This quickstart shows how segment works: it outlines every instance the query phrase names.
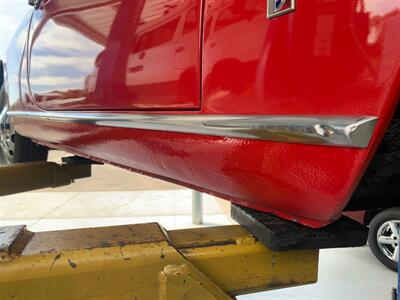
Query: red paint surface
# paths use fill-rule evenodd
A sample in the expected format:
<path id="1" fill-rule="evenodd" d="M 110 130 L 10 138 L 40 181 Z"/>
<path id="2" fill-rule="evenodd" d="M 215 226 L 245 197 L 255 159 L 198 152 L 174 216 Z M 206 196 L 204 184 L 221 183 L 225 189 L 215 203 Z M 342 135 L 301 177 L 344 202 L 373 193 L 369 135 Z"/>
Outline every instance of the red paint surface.
<path id="1" fill-rule="evenodd" d="M 42 32 L 34 39 L 42 17 L 36 16 L 30 39 L 40 40 L 54 54 L 60 54 L 53 67 L 43 68 L 46 76 L 53 77 L 54 86 L 40 87 L 41 72 L 37 62 L 39 55 L 50 57 L 31 46 L 30 92 L 22 79 L 22 96 L 16 92 L 17 83 L 9 78 L 11 110 L 36 110 L 40 108 L 62 110 L 124 110 L 128 113 L 135 113 L 135 109 L 151 109 L 151 113 L 202 114 L 309 115 L 378 116 L 379 120 L 372 140 L 368 149 L 359 149 L 293 144 L 218 137 L 37 121 L 15 120 L 17 131 L 44 144 L 111 163 L 157 177 L 187 185 L 246 206 L 273 212 L 283 217 L 314 227 L 320 227 L 338 218 L 356 186 L 386 130 L 397 104 L 400 80 L 399 72 L 400 60 L 400 1 L 372 0 L 299 1 L 295 12 L 267 21 L 265 0 L 218 1 L 204 0 L 204 26 L 197 25 L 191 40 L 184 40 L 181 34 L 172 42 L 159 45 L 166 56 L 155 65 L 144 57 L 142 61 L 143 68 L 138 64 L 129 64 L 124 54 L 133 40 L 140 41 L 141 16 L 133 23 L 133 15 L 144 16 L 143 5 L 155 5 L 161 1 L 116 1 L 106 9 L 124 17 L 113 19 L 113 24 L 104 43 L 94 42 L 89 29 L 108 18 L 80 8 L 82 2 L 52 0 L 42 13 L 54 20 L 53 28 L 66 31 L 76 37 L 79 51 L 67 52 L 68 44 L 45 42 L 50 37 Z M 202 5 L 197 1 L 165 1 L 165 11 L 182 7 L 182 16 L 175 11 L 179 19 L 193 7 L 200 17 Z M 9 73 L 16 75 L 17 51 L 12 51 L 7 62 Z M 57 5 L 64 5 L 70 14 L 59 19 L 51 14 Z M 137 74 L 150 67 L 151 73 L 147 76 L 131 76 L 132 86 L 126 82 L 128 68 Z M 195 71 L 187 81 L 179 81 L 176 76 L 194 67 Z M 171 49 L 180 49 L 182 43 L 188 54 L 181 59 L 172 54 Z M 71 61 L 65 61 L 66 56 L 82 62 L 71 71 Z M 163 16 L 156 30 L 162 32 L 163 20 L 169 20 L 170 16 Z M 164 71 L 166 80 L 166 84 L 155 78 Z M 83 63 L 86 58 L 91 68 L 87 73 Z M 93 43 L 102 46 L 104 50 L 94 50 Z M 203 51 L 200 69 L 199 49 L 202 45 Z M 81 23 L 76 23 L 76 16 L 84 16 Z M 99 1 L 85 1 L 86 6 Z M 128 14 L 122 7 L 130 9 Z"/>
<path id="2" fill-rule="evenodd" d="M 70 1 L 53 0 L 44 5 L 42 10 L 34 12 L 31 34 L 31 54 L 30 88 L 37 103 L 42 109 L 57 110 L 101 109 L 192 109 L 200 107 L 200 83 L 199 79 L 200 51 L 200 36 L 201 6 L 198 0 L 168 1 L 164 0 L 132 1 Z"/>

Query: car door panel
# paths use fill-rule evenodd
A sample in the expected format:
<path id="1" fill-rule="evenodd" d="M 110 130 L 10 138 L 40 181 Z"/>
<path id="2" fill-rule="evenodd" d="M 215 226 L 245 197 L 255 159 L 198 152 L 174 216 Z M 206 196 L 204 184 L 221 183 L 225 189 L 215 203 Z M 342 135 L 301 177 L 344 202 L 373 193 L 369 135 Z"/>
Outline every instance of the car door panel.
<path id="1" fill-rule="evenodd" d="M 100 1 L 92 0 L 83 2 L 54 0 L 47 3 L 34 13 L 31 31 L 29 81 L 32 97 L 43 110 L 81 110 L 94 109 L 98 110 L 173 109 L 195 109 L 200 107 L 200 77 L 199 73 L 200 55 L 200 0 L 186 0 L 160 1 L 152 0 L 130 1 L 126 0 L 110 1 Z M 176 49 L 182 45 L 191 51 L 186 54 L 187 63 L 183 69 L 175 68 L 174 61 Z M 180 30 L 185 20 L 187 12 L 195 10 L 191 15 L 195 26 L 189 39 Z M 188 79 L 185 75 L 189 71 L 192 76 Z"/>

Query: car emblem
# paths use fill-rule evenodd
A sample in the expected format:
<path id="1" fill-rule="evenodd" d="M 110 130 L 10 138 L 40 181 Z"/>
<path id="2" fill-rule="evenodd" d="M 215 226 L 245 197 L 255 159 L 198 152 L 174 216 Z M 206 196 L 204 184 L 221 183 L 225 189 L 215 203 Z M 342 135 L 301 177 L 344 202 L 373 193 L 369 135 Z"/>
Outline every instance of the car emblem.
<path id="1" fill-rule="evenodd" d="M 283 15 L 294 11 L 295 9 L 295 0 L 267 0 L 267 18 L 269 19 Z"/>

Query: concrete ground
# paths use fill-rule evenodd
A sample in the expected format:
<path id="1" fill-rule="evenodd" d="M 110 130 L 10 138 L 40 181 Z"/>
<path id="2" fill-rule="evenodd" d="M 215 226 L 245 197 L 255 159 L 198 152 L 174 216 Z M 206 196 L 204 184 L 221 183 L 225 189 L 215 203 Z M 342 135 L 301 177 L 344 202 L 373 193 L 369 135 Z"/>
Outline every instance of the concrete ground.
<path id="1" fill-rule="evenodd" d="M 191 191 L 182 187 L 113 167 L 105 166 L 93 166 L 93 176 L 87 179 L 83 179 L 70 186 L 54 189 L 47 189 L 4 197 L 0 197 L 0 226 L 20 224 L 26 224 L 30 230 L 35 231 L 89 227 L 150 222 L 158 222 L 167 229 L 186 228 L 192 226 L 191 221 Z M 313 285 L 297 287 L 242 296 L 239 299 L 353 299 L 390 299 L 391 289 L 396 286 L 397 274 L 389 270 L 377 261 L 366 247 L 354 248 L 322 250 L 320 254 L 319 282 Z M 226 207 L 210 195 L 204 195 L 205 226 L 218 226 L 232 223 L 231 219 L 226 215 Z M 51 152 L 51 160 L 58 161 L 63 154 L 59 152 Z"/>

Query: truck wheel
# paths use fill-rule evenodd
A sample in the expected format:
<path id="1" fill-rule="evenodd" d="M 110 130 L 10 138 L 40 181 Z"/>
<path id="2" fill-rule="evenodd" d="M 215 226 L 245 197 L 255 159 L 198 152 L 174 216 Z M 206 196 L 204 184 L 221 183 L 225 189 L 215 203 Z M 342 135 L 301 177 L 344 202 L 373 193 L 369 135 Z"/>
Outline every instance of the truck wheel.
<path id="1" fill-rule="evenodd" d="M 376 258 L 389 268 L 397 272 L 397 267 L 399 259 L 399 250 L 400 220 L 400 208 L 393 208 L 384 211 L 375 216 L 370 223 L 369 226 L 370 227 L 368 241 L 370 248 Z"/>
<path id="2" fill-rule="evenodd" d="M 29 139 L 18 134 L 15 130 L 7 113 L 8 106 L 7 104 L 4 86 L 2 86 L 0 90 L 0 144 L 1 164 L 6 164 L 26 162 L 37 161 L 47 161 L 48 149 L 45 147 L 35 144 Z"/>

